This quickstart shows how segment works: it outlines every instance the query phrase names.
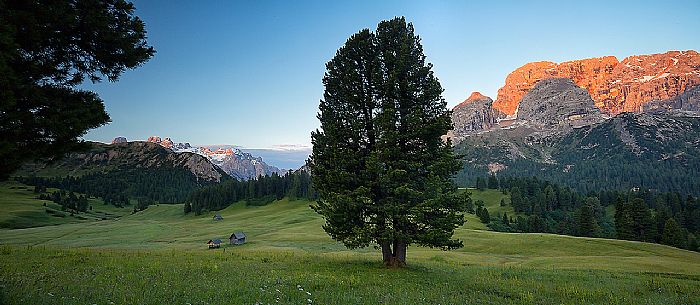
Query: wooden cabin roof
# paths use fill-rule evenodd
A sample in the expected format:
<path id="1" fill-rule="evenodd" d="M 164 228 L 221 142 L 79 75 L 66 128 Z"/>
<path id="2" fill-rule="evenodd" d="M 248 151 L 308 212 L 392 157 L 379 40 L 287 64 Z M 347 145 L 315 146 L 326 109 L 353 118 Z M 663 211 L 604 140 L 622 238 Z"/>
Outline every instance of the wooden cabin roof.
<path id="1" fill-rule="evenodd" d="M 246 235 L 242 232 L 236 232 L 232 234 L 229 238 L 230 239 L 234 239 L 232 238 L 238 239 L 242 239 L 246 237 Z"/>

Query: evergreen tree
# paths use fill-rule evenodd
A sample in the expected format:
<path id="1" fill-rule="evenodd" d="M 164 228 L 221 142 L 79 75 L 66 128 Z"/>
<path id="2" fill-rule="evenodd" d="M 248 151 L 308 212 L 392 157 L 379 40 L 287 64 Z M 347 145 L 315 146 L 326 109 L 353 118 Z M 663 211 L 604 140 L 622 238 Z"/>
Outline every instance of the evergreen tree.
<path id="1" fill-rule="evenodd" d="M 643 199 L 639 198 L 634 198 L 631 202 L 629 213 L 630 213 L 633 225 L 632 230 L 636 240 L 653 242 L 656 235 L 656 230 L 651 213 Z"/>
<path id="2" fill-rule="evenodd" d="M 619 201 L 616 205 L 615 216 L 615 226 L 617 234 L 617 238 L 620 239 L 634 240 L 635 236 L 633 232 L 633 221 L 628 210 L 630 204 L 626 202 Z"/>
<path id="3" fill-rule="evenodd" d="M 516 186 L 515 186 L 510 190 L 511 196 L 511 204 L 516 212 L 526 212 L 527 208 L 525 207 L 528 205 L 522 193 L 520 188 Z"/>
<path id="4" fill-rule="evenodd" d="M 499 187 L 499 181 L 497 177 L 493 174 L 491 174 L 488 179 L 488 188 L 491 189 L 498 189 Z"/>
<path id="5" fill-rule="evenodd" d="M 0 1 L 0 180 L 5 180 L 25 161 L 34 159 L 59 157 L 68 152 L 85 147 L 79 138 L 88 130 L 106 124 L 110 119 L 104 108 L 102 100 L 93 92 L 75 88 L 87 80 L 98 82 L 104 78 L 115 82 L 125 70 L 138 67 L 153 56 L 154 50 L 146 44 L 146 33 L 143 22 L 134 15 L 134 5 L 123 0 L 93 0 L 89 1 Z"/>
<path id="6" fill-rule="evenodd" d="M 683 235 L 683 233 L 680 227 L 674 218 L 669 218 L 664 227 L 663 235 L 662 239 L 662 243 L 668 245 L 680 248 L 685 248 L 686 244 L 685 243 L 686 241 Z"/>
<path id="7" fill-rule="evenodd" d="M 694 234 L 690 233 L 688 236 L 687 249 L 693 251 L 700 251 L 697 238 L 696 237 Z"/>
<path id="8" fill-rule="evenodd" d="M 486 208 L 480 207 L 480 208 L 478 211 L 477 215 L 482 223 L 487 224 L 491 221 L 490 216 L 488 211 Z"/>
<path id="9" fill-rule="evenodd" d="M 593 207 L 589 204 L 583 204 L 579 209 L 577 213 L 577 229 L 578 235 L 591 237 L 595 236 L 598 229 L 597 221 L 594 214 Z"/>
<path id="10" fill-rule="evenodd" d="M 452 238 L 454 229 L 465 221 L 459 212 L 464 209 L 464 201 L 456 193 L 451 177 L 462 166 L 453 154 L 450 141 L 442 141 L 441 137 L 451 128 L 451 118 L 441 94 L 443 90 L 425 59 L 419 37 L 414 34 L 413 24 L 407 24 L 403 17 L 381 22 L 374 33 L 366 29 L 351 36 L 326 66 L 327 71 L 323 79 L 325 90 L 318 117 L 322 128 L 312 133 L 313 152 L 310 164 L 314 186 L 320 198 L 312 208 L 326 219 L 324 230 L 333 238 L 350 248 L 366 247 L 373 243 L 382 249 L 384 264 L 392 266 L 405 266 L 406 250 L 409 244 L 450 249 L 463 246 L 461 241 Z"/>
<path id="11" fill-rule="evenodd" d="M 481 177 L 477 177 L 475 186 L 477 190 L 482 191 L 486 188 L 487 185 L 485 180 Z"/>

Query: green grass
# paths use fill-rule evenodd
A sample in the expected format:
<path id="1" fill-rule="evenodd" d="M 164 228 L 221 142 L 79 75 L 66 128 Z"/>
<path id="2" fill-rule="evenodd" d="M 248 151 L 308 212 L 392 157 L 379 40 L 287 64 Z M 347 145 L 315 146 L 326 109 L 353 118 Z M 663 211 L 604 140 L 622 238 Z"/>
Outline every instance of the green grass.
<path id="1" fill-rule="evenodd" d="M 467 189 L 467 191 L 471 193 L 471 198 L 473 202 L 480 200 L 484 201 L 485 205 L 484 206 L 488 209 L 489 213 L 492 217 L 502 217 L 504 212 L 511 216 L 515 216 L 515 212 L 510 204 L 510 198 L 508 195 L 504 195 L 501 191 L 494 189 L 486 189 L 482 191 L 479 191 L 475 189 Z M 506 206 L 501 206 L 500 203 L 501 199 L 505 200 Z"/>
<path id="2" fill-rule="evenodd" d="M 549 304 L 698 304 L 698 276 L 579 270 L 556 270 L 549 268 L 474 266 L 436 260 L 418 260 L 402 271 L 382 268 L 375 256 L 360 256 L 347 253 L 324 254 L 313 252 L 281 251 L 253 251 L 244 246 L 223 251 L 166 250 L 144 251 L 30 249 L 10 247 L 0 249 L 0 266 L 4 302 L 15 304 L 256 304 Z M 27 265 L 7 263 L 17 261 Z"/>
<path id="3" fill-rule="evenodd" d="M 84 222 L 0 231 L 0 280 L 0 303 L 21 304 L 192 304 L 262 303 L 305 304 L 309 298 L 316 304 L 419 304 L 423 303 L 462 304 L 700 304 L 700 254 L 661 245 L 627 241 L 572 237 L 547 234 L 521 234 L 486 231 L 481 223 L 469 214 L 467 224 L 454 234 L 465 243 L 464 248 L 448 252 L 416 247 L 408 249 L 408 269 L 394 270 L 381 267 L 379 251 L 370 248 L 351 251 L 329 238 L 321 228 L 323 220 L 307 207 L 311 202 L 284 200 L 261 207 L 247 207 L 240 202 L 224 210 L 199 216 L 182 214 L 183 205 L 154 205 L 142 212 L 112 220 Z M 225 245 L 222 249 L 208 250 L 205 244 L 211 238 L 226 239 L 233 231 L 244 231 L 248 236 L 248 243 L 242 246 Z M 499 208 L 500 193 L 492 191 L 473 192 L 473 198 L 483 198 L 489 210 Z M 213 214 L 222 214 L 224 221 L 212 221 Z"/>
<path id="4" fill-rule="evenodd" d="M 125 208 L 117 208 L 110 205 L 106 205 L 99 199 L 89 199 L 89 203 L 93 209 L 83 213 L 79 213 L 72 216 L 70 212 L 62 211 L 59 205 L 48 200 L 37 200 L 38 194 L 33 193 L 34 187 L 25 185 L 12 181 L 0 182 L 0 212 L 0 228 L 22 228 L 46 226 L 80 222 L 87 222 L 105 219 L 111 219 L 128 214 L 132 210 Z M 48 189 L 49 193 L 56 189 Z"/>

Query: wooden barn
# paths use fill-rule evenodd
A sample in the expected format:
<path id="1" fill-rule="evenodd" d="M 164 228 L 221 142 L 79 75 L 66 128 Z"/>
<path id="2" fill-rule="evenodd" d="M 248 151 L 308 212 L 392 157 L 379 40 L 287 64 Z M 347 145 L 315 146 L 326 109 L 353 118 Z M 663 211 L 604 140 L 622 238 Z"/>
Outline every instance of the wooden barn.
<path id="1" fill-rule="evenodd" d="M 235 232 L 229 237 L 230 241 L 230 244 L 235 245 L 240 245 L 245 243 L 246 241 L 246 235 L 242 232 Z"/>
<path id="2" fill-rule="evenodd" d="M 214 240 L 209 240 L 207 244 L 208 244 L 208 248 L 211 249 L 220 248 L 221 244 L 221 240 L 219 239 L 212 239 Z"/>

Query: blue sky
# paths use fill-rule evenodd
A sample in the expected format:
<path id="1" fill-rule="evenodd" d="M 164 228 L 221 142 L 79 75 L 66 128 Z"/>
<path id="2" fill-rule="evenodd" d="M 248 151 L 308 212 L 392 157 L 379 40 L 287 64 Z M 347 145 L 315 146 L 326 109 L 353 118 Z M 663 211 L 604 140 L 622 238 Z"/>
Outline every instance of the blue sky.
<path id="1" fill-rule="evenodd" d="M 494 98 L 508 73 L 527 62 L 545 60 L 557 62 L 612 54 L 620 59 L 630 55 L 660 53 L 669 50 L 700 50 L 700 1 L 353 1 L 205 1 L 150 1 L 135 1 L 137 15 L 145 21 L 150 43 L 158 53 L 142 67 L 126 72 L 117 83 L 105 82 L 84 87 L 98 92 L 104 100 L 113 122 L 88 133 L 84 139 L 106 142 L 119 135 L 136 141 L 155 135 L 193 144 L 229 144 L 254 148 L 265 148 L 283 144 L 310 144 L 310 131 L 320 126 L 315 116 L 323 90 L 321 79 L 325 71 L 325 65 L 350 35 L 364 28 L 374 29 L 381 20 L 403 15 L 411 22 L 422 39 L 425 53 L 445 89 L 444 96 L 451 108 L 476 90 Z"/>

